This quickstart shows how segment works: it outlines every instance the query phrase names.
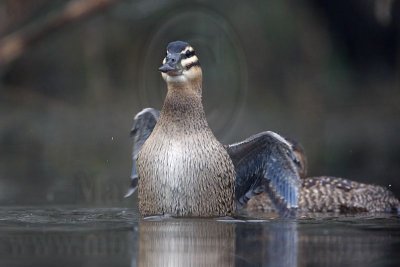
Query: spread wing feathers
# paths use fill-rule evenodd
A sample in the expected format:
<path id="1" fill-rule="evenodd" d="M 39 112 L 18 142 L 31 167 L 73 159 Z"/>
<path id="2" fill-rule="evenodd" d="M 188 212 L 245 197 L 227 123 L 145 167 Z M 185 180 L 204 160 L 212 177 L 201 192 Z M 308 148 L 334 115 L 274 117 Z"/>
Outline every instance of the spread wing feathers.
<path id="1" fill-rule="evenodd" d="M 144 143 L 148 138 L 152 132 L 158 120 L 160 113 L 158 110 L 151 108 L 146 108 L 139 112 L 134 118 L 133 125 L 130 134 L 133 139 L 132 165 L 131 179 L 131 183 L 130 188 L 124 197 L 128 197 L 134 193 L 137 187 L 138 183 L 138 176 L 136 168 L 136 163 L 137 157 Z"/>
<path id="2" fill-rule="evenodd" d="M 242 142 L 227 146 L 227 150 L 233 162 L 237 174 L 236 185 L 236 197 L 239 207 L 243 205 L 253 196 L 264 191 L 269 194 L 274 204 L 279 208 L 285 211 L 298 208 L 300 187 L 300 177 L 295 163 L 297 159 L 292 149 L 292 144 L 279 135 L 273 132 L 267 131 L 252 136 Z"/>

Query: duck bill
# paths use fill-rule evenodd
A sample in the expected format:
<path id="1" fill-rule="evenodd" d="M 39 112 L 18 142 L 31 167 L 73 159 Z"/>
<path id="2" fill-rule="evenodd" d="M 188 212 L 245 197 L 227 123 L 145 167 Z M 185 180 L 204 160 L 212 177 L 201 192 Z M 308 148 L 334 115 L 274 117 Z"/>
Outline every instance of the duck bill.
<path id="1" fill-rule="evenodd" d="M 158 70 L 169 75 L 175 76 L 176 75 L 180 75 L 181 73 L 181 68 L 180 64 L 181 54 L 177 53 L 168 53 L 163 64 Z"/>
<path id="2" fill-rule="evenodd" d="M 164 73 L 172 72 L 173 71 L 177 71 L 177 69 L 169 64 L 170 63 L 167 63 L 163 64 L 160 68 L 159 66 L 159 71 L 163 72 Z"/>
<path id="3" fill-rule="evenodd" d="M 182 74 L 182 70 L 181 69 L 178 65 L 179 64 L 174 64 L 172 65 L 167 62 L 168 63 L 163 64 L 159 69 L 161 72 L 166 74 L 170 76 L 178 76 Z"/>

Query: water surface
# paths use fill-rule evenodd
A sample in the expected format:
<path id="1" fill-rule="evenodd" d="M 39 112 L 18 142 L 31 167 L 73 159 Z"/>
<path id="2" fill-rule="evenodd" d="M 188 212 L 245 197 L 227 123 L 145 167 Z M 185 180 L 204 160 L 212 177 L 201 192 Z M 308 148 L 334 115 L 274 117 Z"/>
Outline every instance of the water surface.
<path id="1" fill-rule="evenodd" d="M 390 215 L 324 216 L 317 215 L 303 219 L 268 219 L 256 220 L 248 218 L 241 218 L 237 220 L 156 218 L 142 220 L 134 209 L 115 208 L 99 209 L 41 208 L 1 208 L 0 213 L 0 266 L 400 266 L 400 217 Z"/>

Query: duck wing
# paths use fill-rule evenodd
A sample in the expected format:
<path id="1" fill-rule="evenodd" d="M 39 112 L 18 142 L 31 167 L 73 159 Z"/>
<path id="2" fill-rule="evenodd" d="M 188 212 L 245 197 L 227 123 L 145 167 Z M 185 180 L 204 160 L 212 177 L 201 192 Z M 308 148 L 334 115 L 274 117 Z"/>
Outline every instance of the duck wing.
<path id="1" fill-rule="evenodd" d="M 229 145 L 226 148 L 234 164 L 237 177 L 236 180 L 236 198 L 238 207 L 242 206 L 253 196 L 262 192 L 267 192 L 275 206 L 282 211 L 294 210 L 298 208 L 300 189 L 301 184 L 297 165 L 298 159 L 293 151 L 292 144 L 280 135 L 270 131 L 266 131 L 252 136 L 241 142 Z"/>
<path id="2" fill-rule="evenodd" d="M 252 136 L 241 142 L 226 146 L 227 151 L 233 162 L 237 176 L 236 181 L 236 198 L 239 206 L 243 205 L 253 196 L 262 192 L 268 192 L 275 205 L 285 210 L 298 208 L 300 182 L 299 173 L 299 160 L 294 151 L 294 146 L 287 140 L 274 132 L 266 131 Z M 157 109 L 147 108 L 137 114 L 134 119 L 131 131 L 131 136 L 134 141 L 132 156 L 131 186 L 125 197 L 132 195 L 136 190 L 138 183 L 138 176 L 136 168 L 136 159 L 144 143 L 148 138 L 152 132 L 158 120 L 160 113 Z"/>
<path id="3" fill-rule="evenodd" d="M 132 164 L 131 179 L 131 183 L 130 187 L 128 191 L 125 195 L 125 197 L 128 197 L 134 193 L 137 187 L 138 183 L 138 176 L 136 168 L 136 163 L 137 157 L 143 145 L 148 138 L 152 132 L 158 120 L 160 113 L 158 110 L 151 108 L 146 108 L 141 111 L 135 116 L 133 121 L 133 125 L 131 129 L 130 135 L 133 139 L 133 147 L 132 158 L 133 162 Z"/>

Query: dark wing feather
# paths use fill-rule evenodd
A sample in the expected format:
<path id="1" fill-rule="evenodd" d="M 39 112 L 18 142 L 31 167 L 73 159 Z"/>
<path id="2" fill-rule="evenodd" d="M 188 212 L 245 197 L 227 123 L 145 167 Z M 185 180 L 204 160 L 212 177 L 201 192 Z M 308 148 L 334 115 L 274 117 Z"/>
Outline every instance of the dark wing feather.
<path id="1" fill-rule="evenodd" d="M 137 157 L 143 145 L 148 138 L 152 132 L 158 120 L 160 113 L 158 110 L 151 108 L 145 108 L 134 117 L 133 125 L 130 134 L 134 141 L 133 145 L 132 160 L 131 184 L 130 188 L 124 197 L 128 197 L 134 193 L 137 187 L 138 183 L 138 176 L 136 168 L 136 163 Z"/>
<path id="2" fill-rule="evenodd" d="M 233 144 L 228 146 L 227 150 L 234 164 L 237 176 L 236 181 L 236 198 L 239 206 L 243 205 L 254 195 L 264 191 L 268 192 L 274 204 L 279 208 L 283 208 L 284 211 L 298 208 L 300 187 L 300 177 L 295 162 L 296 157 L 293 152 L 291 144 L 279 135 L 273 132 L 268 131 L 254 135 L 240 143 Z"/>

